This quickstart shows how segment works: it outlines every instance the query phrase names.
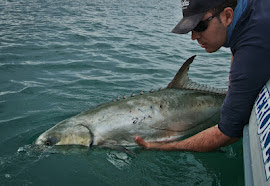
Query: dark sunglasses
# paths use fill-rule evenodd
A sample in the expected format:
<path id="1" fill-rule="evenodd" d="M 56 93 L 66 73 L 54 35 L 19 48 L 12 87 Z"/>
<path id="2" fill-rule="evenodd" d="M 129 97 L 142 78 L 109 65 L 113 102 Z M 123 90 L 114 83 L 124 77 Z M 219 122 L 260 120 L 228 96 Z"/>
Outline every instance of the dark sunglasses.
<path id="1" fill-rule="evenodd" d="M 215 17 L 219 15 L 222 11 L 220 12 L 218 12 L 207 19 L 203 21 L 200 21 L 197 25 L 193 30 L 194 31 L 198 32 L 202 32 L 206 30 L 208 27 L 208 22 L 210 21 Z"/>

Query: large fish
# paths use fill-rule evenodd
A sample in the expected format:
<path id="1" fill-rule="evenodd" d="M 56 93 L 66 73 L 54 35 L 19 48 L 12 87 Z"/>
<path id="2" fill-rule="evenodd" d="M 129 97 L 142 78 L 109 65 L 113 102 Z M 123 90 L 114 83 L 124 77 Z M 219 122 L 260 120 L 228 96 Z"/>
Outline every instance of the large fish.
<path id="1" fill-rule="evenodd" d="M 104 104 L 63 121 L 59 123 L 39 136 L 35 142 L 38 145 L 80 145 L 89 147 L 93 145 L 108 146 L 130 146 L 135 145 L 133 137 L 137 134 L 147 141 L 159 141 L 176 140 L 182 137 L 185 137 L 199 131 L 214 125 L 219 121 L 220 108 L 225 96 L 225 91 L 220 89 L 213 88 L 195 83 L 190 80 L 188 76 L 189 67 L 195 57 L 195 55 L 186 61 L 179 70 L 176 75 L 167 88 L 153 93 L 149 93 L 132 97 L 118 101 Z"/>

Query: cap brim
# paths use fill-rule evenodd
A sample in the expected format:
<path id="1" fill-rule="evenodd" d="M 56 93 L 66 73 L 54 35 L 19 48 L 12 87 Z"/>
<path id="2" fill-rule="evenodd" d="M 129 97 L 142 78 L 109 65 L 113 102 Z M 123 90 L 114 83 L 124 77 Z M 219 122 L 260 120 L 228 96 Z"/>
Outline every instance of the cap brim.
<path id="1" fill-rule="evenodd" d="M 205 15 L 205 11 L 204 13 L 197 14 L 192 16 L 185 17 L 184 16 L 171 32 L 173 33 L 180 34 L 185 34 L 189 32 L 194 29 L 203 17 Z"/>

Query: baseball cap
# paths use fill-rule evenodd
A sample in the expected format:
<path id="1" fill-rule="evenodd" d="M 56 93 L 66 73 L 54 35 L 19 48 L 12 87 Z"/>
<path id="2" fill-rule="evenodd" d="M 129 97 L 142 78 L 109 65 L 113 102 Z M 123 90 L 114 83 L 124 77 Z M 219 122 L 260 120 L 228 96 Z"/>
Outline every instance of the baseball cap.
<path id="1" fill-rule="evenodd" d="M 181 0 L 182 4 L 182 9 L 183 17 L 180 21 L 175 27 L 172 31 L 173 33 L 180 34 L 185 34 L 192 30 L 193 30 L 203 17 L 207 11 L 211 9 L 216 7 L 226 1 L 227 0 Z"/>

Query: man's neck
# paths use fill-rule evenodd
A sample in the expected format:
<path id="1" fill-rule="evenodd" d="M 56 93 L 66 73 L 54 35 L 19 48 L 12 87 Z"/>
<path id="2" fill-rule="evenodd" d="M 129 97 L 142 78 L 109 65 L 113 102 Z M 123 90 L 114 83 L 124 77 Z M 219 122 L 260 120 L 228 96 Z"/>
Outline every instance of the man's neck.
<path id="1" fill-rule="evenodd" d="M 230 42 L 232 33 L 238 21 L 242 14 L 245 10 L 247 5 L 247 0 L 238 0 L 237 6 L 236 7 L 234 11 L 234 15 L 232 23 L 227 27 L 227 39 L 224 45 L 222 46 L 226 47 L 230 47 Z"/>

